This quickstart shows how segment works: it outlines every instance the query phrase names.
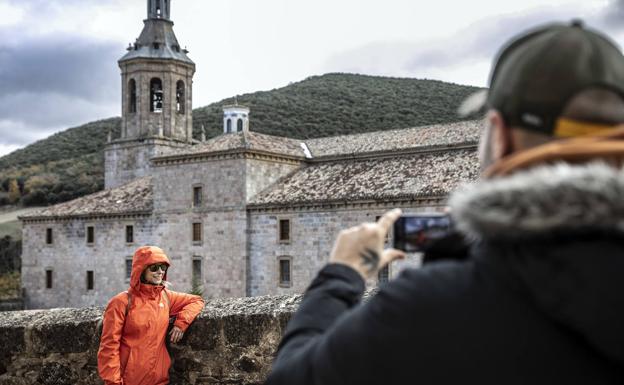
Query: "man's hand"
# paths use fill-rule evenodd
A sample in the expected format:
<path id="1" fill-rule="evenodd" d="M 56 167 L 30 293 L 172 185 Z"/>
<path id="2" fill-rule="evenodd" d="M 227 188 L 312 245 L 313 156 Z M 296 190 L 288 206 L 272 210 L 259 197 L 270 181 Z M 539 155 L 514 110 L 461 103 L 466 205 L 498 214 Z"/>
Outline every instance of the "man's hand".
<path id="1" fill-rule="evenodd" d="M 184 333 L 179 327 L 175 326 L 174 325 L 169 334 L 170 338 L 170 340 L 172 343 L 176 343 L 180 341 L 182 338 L 184 334 Z"/>
<path id="2" fill-rule="evenodd" d="M 396 259 L 401 259 L 405 257 L 405 253 L 403 251 L 392 249 L 383 250 L 384 239 L 393 224 L 401 215 L 401 209 L 396 209 L 387 212 L 375 223 L 365 223 L 340 232 L 333 248 L 330 258 L 330 263 L 337 263 L 344 264 L 351 267 L 361 274 L 365 280 L 375 274 L 386 265 Z"/>

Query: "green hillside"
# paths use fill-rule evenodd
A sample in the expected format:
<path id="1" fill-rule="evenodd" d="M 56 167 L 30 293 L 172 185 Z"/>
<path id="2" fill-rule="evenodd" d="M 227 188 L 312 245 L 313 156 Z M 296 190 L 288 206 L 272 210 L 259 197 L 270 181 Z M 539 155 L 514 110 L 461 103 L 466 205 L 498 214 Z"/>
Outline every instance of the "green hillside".
<path id="1" fill-rule="evenodd" d="M 314 76 L 282 88 L 237 96 L 238 102 L 251 108 L 250 127 L 257 132 L 297 138 L 308 138 L 375 131 L 450 122 L 461 120 L 455 112 L 460 102 L 478 88 L 438 81 L 345 74 L 328 74 L 321 76 Z M 121 118 L 111 118 L 68 129 L 0 158 L 0 205 L 19 204 L 26 206 L 57 203 L 103 189 L 103 150 L 109 129 L 113 131 L 113 137 L 119 137 Z M 193 110 L 194 136 L 199 139 L 201 127 L 205 127 L 208 138 L 222 134 L 222 106 L 234 103 L 234 97 Z"/>

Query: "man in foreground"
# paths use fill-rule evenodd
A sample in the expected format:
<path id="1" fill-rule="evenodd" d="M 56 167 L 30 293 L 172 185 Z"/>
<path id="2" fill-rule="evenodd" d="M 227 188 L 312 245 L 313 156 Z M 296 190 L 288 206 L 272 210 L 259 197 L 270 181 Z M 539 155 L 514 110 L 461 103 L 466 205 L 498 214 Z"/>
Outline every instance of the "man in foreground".
<path id="1" fill-rule="evenodd" d="M 624 118 L 624 56 L 608 39 L 577 24 L 549 25 L 516 38 L 502 50 L 492 70 L 485 130 L 480 149 L 484 180 L 452 195 L 449 203 L 456 227 L 470 242 L 467 259 L 435 262 L 420 269 L 406 270 L 366 303 L 359 305 L 365 279 L 375 274 L 382 266 L 405 255 L 397 250 L 383 250 L 384 236 L 401 213 L 398 209 L 387 213 L 376 223 L 365 224 L 340 232 L 327 266 L 314 279 L 285 333 L 267 384 L 556 384 L 624 384 L 624 173 L 620 168 L 624 155 Z"/>

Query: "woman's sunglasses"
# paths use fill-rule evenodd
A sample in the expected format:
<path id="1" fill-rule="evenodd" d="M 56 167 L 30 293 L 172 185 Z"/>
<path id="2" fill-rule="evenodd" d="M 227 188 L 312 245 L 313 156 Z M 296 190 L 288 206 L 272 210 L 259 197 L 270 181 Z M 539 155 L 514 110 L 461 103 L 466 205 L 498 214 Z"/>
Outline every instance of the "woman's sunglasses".
<path id="1" fill-rule="evenodd" d="M 149 271 L 151 272 L 155 272 L 159 269 L 163 271 L 164 272 L 166 272 L 168 267 L 166 264 L 151 264 L 153 265 L 148 266 Z"/>

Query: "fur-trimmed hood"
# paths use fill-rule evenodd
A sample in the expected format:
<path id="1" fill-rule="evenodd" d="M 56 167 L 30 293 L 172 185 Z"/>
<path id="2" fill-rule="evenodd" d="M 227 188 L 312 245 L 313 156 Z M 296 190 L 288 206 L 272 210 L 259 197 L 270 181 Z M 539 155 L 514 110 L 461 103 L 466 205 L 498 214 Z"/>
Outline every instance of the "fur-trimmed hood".
<path id="1" fill-rule="evenodd" d="M 590 230 L 601 230 L 624 234 L 624 171 L 609 166 L 603 163 L 594 163 L 580 166 L 562 163 L 554 165 L 540 167 L 517 173 L 507 177 L 483 181 L 460 190 L 451 196 L 450 205 L 453 218 L 458 230 L 474 240 L 501 240 L 529 238 L 554 232 L 559 233 L 572 233 Z"/>
<path id="2" fill-rule="evenodd" d="M 624 171 L 600 162 L 581 165 L 555 164 L 518 172 L 506 177 L 484 180 L 457 192 L 450 199 L 451 212 L 457 229 L 473 242 L 472 256 L 504 267 L 536 306 L 549 319 L 557 324 L 562 333 L 571 332 L 570 336 L 579 336 L 583 342 L 619 365 L 624 364 Z"/>

